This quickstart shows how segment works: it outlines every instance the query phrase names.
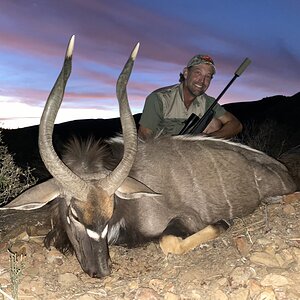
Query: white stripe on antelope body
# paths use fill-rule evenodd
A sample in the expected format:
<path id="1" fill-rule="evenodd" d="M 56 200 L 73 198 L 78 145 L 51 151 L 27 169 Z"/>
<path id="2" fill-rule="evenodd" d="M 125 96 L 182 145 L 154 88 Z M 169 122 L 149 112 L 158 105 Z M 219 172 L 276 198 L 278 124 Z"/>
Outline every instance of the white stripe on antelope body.
<path id="1" fill-rule="evenodd" d="M 44 205 L 54 199 L 54 227 L 45 238 L 47 248 L 52 242 L 60 251 L 74 250 L 82 269 L 92 277 L 103 277 L 110 273 L 108 244 L 136 245 L 153 239 L 162 238 L 161 245 L 164 252 L 183 253 L 192 249 L 200 243 L 218 235 L 218 230 L 212 225 L 221 220 L 244 216 L 254 211 L 263 200 L 294 192 L 296 187 L 287 170 L 282 164 L 263 153 L 245 146 L 228 141 L 204 137 L 161 137 L 145 143 L 137 143 L 137 138 L 135 124 L 128 104 L 126 87 L 138 49 L 138 44 L 134 49 L 117 82 L 117 96 L 119 101 L 124 143 L 119 139 L 112 139 L 104 142 L 89 140 L 85 141 L 71 140 L 67 146 L 61 162 L 52 146 L 52 135 L 55 118 L 61 104 L 67 80 L 70 74 L 74 37 L 72 37 L 69 44 L 63 68 L 48 98 L 40 124 L 39 139 L 39 146 L 41 157 L 53 178 L 26 191 L 7 205 L 4 209 L 35 209 Z M 187 238 L 183 240 L 169 235 L 179 234 Z"/>

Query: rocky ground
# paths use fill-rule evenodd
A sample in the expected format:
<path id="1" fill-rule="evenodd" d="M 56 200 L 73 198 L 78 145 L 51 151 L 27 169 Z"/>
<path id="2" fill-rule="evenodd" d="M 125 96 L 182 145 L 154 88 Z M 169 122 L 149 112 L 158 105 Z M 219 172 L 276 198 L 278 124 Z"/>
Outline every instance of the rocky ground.
<path id="1" fill-rule="evenodd" d="M 103 299 L 165 299 L 172 300 L 182 299 L 243 300 L 252 299 L 259 300 L 284 299 L 289 300 L 300 299 L 300 231 L 299 227 L 300 201 L 289 198 L 284 203 L 261 206 L 254 214 L 242 219 L 237 219 L 229 230 L 217 239 L 201 246 L 182 256 L 170 255 L 165 258 L 157 243 L 150 243 L 141 248 L 131 249 L 114 246 L 109 247 L 113 265 L 112 274 L 104 279 L 92 279 L 82 271 L 75 257 L 62 255 L 56 249 L 46 250 L 42 243 L 43 237 L 49 228 L 48 209 L 35 213 L 22 213 L 0 212 L 0 299 L 12 299 L 12 295 L 19 299 L 77 299 L 84 300 Z"/>

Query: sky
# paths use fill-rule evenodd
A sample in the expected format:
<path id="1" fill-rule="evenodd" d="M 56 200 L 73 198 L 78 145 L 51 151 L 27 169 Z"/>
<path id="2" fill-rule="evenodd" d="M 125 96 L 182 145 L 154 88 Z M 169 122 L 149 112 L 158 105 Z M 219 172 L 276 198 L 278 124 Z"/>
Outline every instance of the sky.
<path id="1" fill-rule="evenodd" d="M 68 40 L 74 33 L 76 37 L 72 73 L 68 82 L 65 95 L 56 123 L 77 119 L 98 118 L 113 118 L 119 116 L 115 87 L 118 76 L 132 49 L 136 43 L 140 42 L 140 50 L 127 88 L 131 109 L 134 114 L 142 112 L 146 96 L 155 89 L 177 83 L 180 73 L 190 58 L 196 54 L 209 54 L 214 60 L 217 71 L 207 92 L 210 96 L 217 97 L 233 76 L 236 69 L 247 56 L 252 62 L 243 74 L 237 79 L 220 100 L 220 104 L 259 100 L 265 97 L 276 95 L 292 96 L 300 91 L 300 0 L 212 0 L 208 1 L 196 0 L 19 0 L 0 0 L 0 128 L 19 128 L 38 124 L 48 95 L 61 69 Z"/>

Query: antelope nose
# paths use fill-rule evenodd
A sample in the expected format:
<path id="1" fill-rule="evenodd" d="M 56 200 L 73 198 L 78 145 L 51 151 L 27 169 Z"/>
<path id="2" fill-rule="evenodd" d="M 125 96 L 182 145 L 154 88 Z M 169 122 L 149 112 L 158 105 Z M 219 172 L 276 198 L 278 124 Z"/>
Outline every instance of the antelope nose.
<path id="1" fill-rule="evenodd" d="M 98 268 L 90 268 L 87 272 L 90 277 L 95 278 L 102 278 L 111 274 L 111 265 L 109 260 L 108 264 L 104 265 L 105 266 L 101 266 Z"/>
<path id="2" fill-rule="evenodd" d="M 110 269 L 106 269 L 104 270 L 100 271 L 102 272 L 97 271 L 99 272 L 95 271 L 89 272 L 89 276 L 93 278 L 102 278 L 106 276 L 110 275 L 111 272 Z"/>

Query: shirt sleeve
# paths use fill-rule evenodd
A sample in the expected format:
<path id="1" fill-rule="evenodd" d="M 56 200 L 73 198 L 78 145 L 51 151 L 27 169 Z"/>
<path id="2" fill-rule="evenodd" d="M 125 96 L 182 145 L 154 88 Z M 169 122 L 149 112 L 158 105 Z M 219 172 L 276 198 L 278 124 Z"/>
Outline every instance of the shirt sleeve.
<path id="1" fill-rule="evenodd" d="M 146 99 L 142 114 L 140 119 L 139 124 L 146 128 L 148 128 L 154 132 L 156 132 L 158 127 L 160 123 L 163 119 L 163 106 L 161 101 L 158 97 L 156 93 L 151 93 Z"/>
<path id="2" fill-rule="evenodd" d="M 215 113 L 214 117 L 218 118 L 225 114 L 226 111 L 225 108 L 218 103 L 214 106 L 213 110 Z M 208 110 L 208 109 L 214 101 L 215 99 L 211 97 L 209 97 L 206 104 L 206 110 Z"/>
<path id="3" fill-rule="evenodd" d="M 218 118 L 225 114 L 226 110 L 219 104 L 217 103 L 215 107 L 214 108 L 215 113 L 215 117 Z"/>

